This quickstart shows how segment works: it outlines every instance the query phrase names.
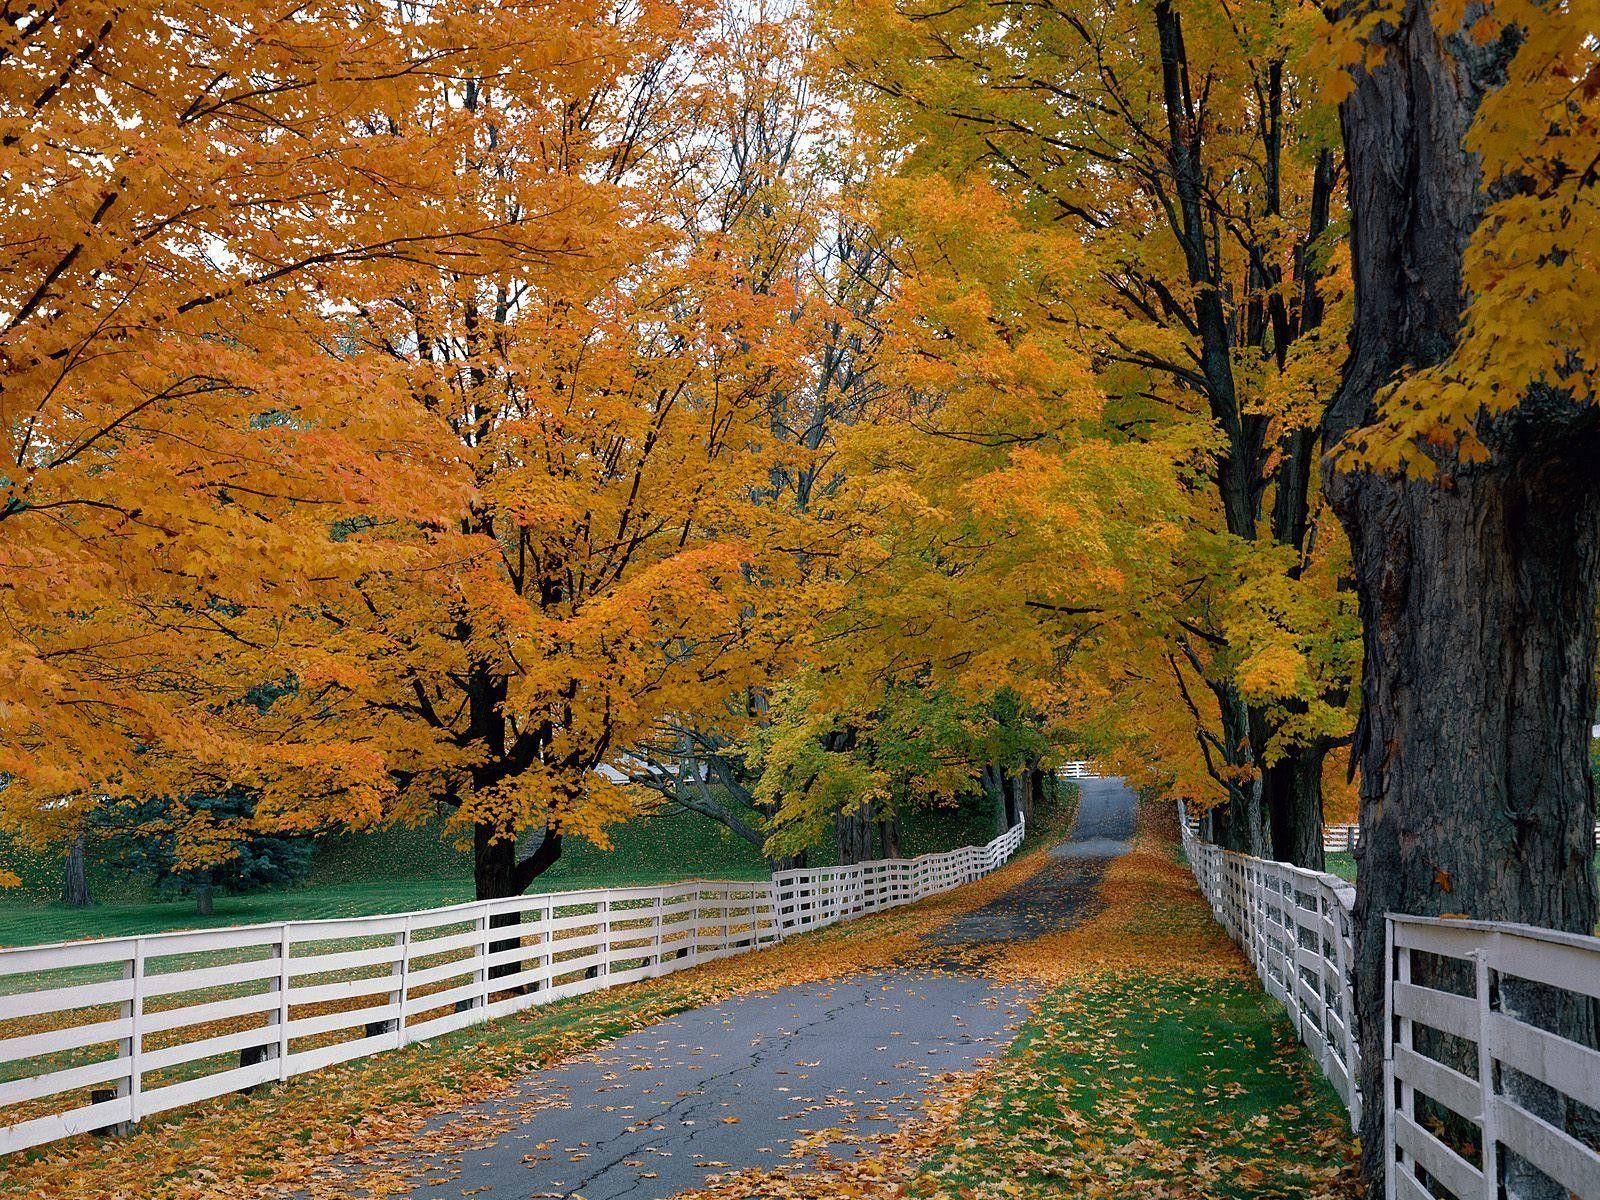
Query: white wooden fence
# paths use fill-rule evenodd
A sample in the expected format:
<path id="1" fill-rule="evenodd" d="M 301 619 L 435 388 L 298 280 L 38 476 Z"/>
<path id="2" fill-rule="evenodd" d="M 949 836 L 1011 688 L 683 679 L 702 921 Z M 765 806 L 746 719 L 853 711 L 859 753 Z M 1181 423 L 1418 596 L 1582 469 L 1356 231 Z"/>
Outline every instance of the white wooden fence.
<path id="1" fill-rule="evenodd" d="M 1600 939 L 1521 925 L 1389 915 L 1387 922 L 1389 978 L 1386 996 L 1388 1027 L 1394 1032 L 1383 1063 L 1389 1104 L 1384 1134 L 1390 1200 L 1494 1200 L 1536 1196 L 1600 1197 L 1600 1151 L 1565 1127 L 1574 1102 L 1600 1113 L 1600 1051 L 1594 1046 L 1596 1005 L 1600 1003 Z M 1581 1027 L 1587 1036 L 1581 1043 L 1545 1026 Z"/>
<path id="2" fill-rule="evenodd" d="M 157 934 L 0 950 L 0 1155 L 87 1131 L 106 1130 L 174 1108 L 427 1039 L 536 1005 L 657 976 L 774 943 L 783 937 L 921 899 L 985 875 L 1010 859 L 1024 838 L 1021 824 L 987 845 L 914 858 L 778 873 L 770 881 L 712 882 L 534 895 L 401 914 Z"/>
<path id="3" fill-rule="evenodd" d="M 1353 852 L 1359 841 L 1359 825 L 1350 823 L 1334 823 L 1323 826 L 1323 845 L 1325 853 L 1342 852 Z M 1600 842 L 1600 824 L 1596 825 L 1596 839 Z"/>
<path id="4" fill-rule="evenodd" d="M 1385 1174 L 1388 1200 L 1507 1200 L 1558 1195 L 1600 1200 L 1600 1158 L 1591 1125 L 1600 1112 L 1600 1046 L 1595 1045 L 1600 1007 L 1600 939 L 1512 924 L 1389 914 L 1386 919 Z M 1179 821 L 1185 854 L 1219 922 L 1243 948 L 1269 993 L 1279 1000 L 1359 1126 L 1362 1101 L 1354 1003 L 1354 887 L 1336 877 L 1226 851 L 1200 840 L 1186 818 Z M 1582 1115 L 1591 1121 L 1586 1140 L 1574 1135 L 1567 1117 Z M 1583 1031 L 1581 1042 L 1547 1026 Z"/>
<path id="5" fill-rule="evenodd" d="M 1217 919 L 1246 954 L 1268 994 L 1283 1004 L 1295 1029 L 1349 1110 L 1352 1128 L 1359 1128 L 1361 1105 L 1352 967 L 1354 962 L 1353 885 L 1338 877 L 1224 850 L 1199 839 L 1185 818 L 1180 824 L 1184 852 Z"/>

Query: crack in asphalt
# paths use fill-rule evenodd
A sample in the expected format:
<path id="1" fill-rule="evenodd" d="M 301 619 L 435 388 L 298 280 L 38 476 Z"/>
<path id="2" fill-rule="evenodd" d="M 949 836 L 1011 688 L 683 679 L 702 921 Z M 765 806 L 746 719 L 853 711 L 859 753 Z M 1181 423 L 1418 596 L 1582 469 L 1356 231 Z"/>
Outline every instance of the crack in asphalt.
<path id="1" fill-rule="evenodd" d="M 679 1108 L 679 1104 L 689 1104 L 679 1115 L 685 1117 L 704 1110 L 714 1098 L 707 1094 L 710 1087 L 717 1083 L 754 1070 L 783 1049 L 793 1045 L 804 1033 L 835 1021 L 839 1015 L 854 1008 L 859 1000 L 829 1008 L 818 1018 L 783 1034 L 781 1041 L 759 1051 L 740 1065 L 729 1070 L 704 1077 L 694 1089 L 673 1102 L 654 1117 L 629 1127 L 603 1143 L 596 1143 L 596 1150 L 630 1135 L 636 1138 L 641 1129 L 648 1129 Z M 581 1194 L 584 1188 L 640 1150 L 636 1143 L 634 1148 L 621 1152 L 599 1169 L 585 1176 L 569 1188 L 567 1195 Z M 697 1125 L 691 1126 L 683 1142 L 685 1146 L 693 1144 L 703 1130 Z M 645 1180 L 638 1177 L 628 1191 L 634 1190 Z M 627 1195 L 627 1191 L 614 1194 L 618 1198 Z"/>

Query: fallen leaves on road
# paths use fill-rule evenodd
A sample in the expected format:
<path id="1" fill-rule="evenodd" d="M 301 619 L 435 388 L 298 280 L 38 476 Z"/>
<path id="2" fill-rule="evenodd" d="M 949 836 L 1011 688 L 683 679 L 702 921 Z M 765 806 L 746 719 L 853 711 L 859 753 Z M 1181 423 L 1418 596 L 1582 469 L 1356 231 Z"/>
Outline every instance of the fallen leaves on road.
<path id="1" fill-rule="evenodd" d="M 472 1117 L 466 1138 L 460 1126 L 424 1131 L 429 1118 L 509 1095 L 520 1077 L 680 1012 L 740 994 L 826 979 L 930 956 L 922 935 L 986 903 L 1044 865 L 1044 851 L 1034 850 L 979 881 L 910 906 L 814 932 L 756 953 L 723 959 L 682 973 L 539 1008 L 403 1050 L 363 1059 L 243 1095 L 230 1095 L 145 1124 L 124 1139 L 71 1139 L 7 1159 L 0 1196 L 40 1200 L 268 1200 L 298 1194 L 313 1200 L 347 1200 L 353 1188 L 347 1169 L 353 1164 L 370 1196 L 394 1195 L 407 1180 L 393 1163 L 395 1148 L 420 1156 L 484 1142 L 501 1130 L 500 1120 Z M 942 950 L 934 957 L 947 965 L 953 956 Z"/>
<path id="2" fill-rule="evenodd" d="M 1097 910 L 1074 929 L 1014 944 L 984 967 L 1005 979 L 1046 985 L 1032 1018 L 1004 1058 L 981 1071 L 946 1079 L 921 1116 L 886 1139 L 864 1140 L 844 1130 L 818 1135 L 817 1143 L 854 1146 L 858 1157 L 823 1154 L 814 1161 L 728 1175 L 677 1200 L 1000 1200 L 1072 1197 L 1076 1200 L 1352 1200 L 1356 1197 L 1355 1148 L 1341 1107 L 1238 952 L 1216 927 L 1186 868 L 1176 860 L 1165 807 L 1147 807 L 1133 852 L 1113 862 L 1101 882 Z"/>

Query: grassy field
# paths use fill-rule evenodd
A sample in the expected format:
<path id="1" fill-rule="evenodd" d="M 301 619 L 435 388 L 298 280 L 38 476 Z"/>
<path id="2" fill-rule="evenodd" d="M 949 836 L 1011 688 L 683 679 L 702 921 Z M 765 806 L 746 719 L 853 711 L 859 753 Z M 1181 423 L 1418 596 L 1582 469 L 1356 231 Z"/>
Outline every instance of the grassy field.
<path id="1" fill-rule="evenodd" d="M 152 899 L 145 885 L 91 855 L 91 891 L 97 903 L 89 909 L 71 909 L 58 901 L 62 863 L 56 855 L 9 852 L 0 856 L 23 877 L 23 888 L 0 893 L 0 945 L 21 945 L 89 937 L 127 935 L 176 929 L 363 915 L 434 907 L 473 899 L 470 851 L 458 850 L 439 826 L 424 826 L 331 837 L 319 846 L 307 881 L 293 889 L 217 896 L 212 916 L 198 916 L 193 899 Z M 613 830 L 611 850 L 603 850 L 581 841 L 569 842 L 561 860 L 535 884 L 536 891 L 564 891 L 595 887 L 641 885 L 696 878 L 749 879 L 767 875 L 765 863 L 752 846 L 708 820 L 675 810 L 635 819 Z M 920 813 L 906 820 L 904 853 L 910 855 L 986 841 L 994 834 L 991 814 L 979 803 L 948 811 Z M 821 847 L 811 856 L 814 866 L 831 861 L 831 847 Z"/>

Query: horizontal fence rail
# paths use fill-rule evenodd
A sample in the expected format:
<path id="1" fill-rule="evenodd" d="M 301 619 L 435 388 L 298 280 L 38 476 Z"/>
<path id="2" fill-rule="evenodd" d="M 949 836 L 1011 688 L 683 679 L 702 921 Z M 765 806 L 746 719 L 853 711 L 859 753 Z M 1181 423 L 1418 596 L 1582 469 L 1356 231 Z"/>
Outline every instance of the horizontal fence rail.
<path id="1" fill-rule="evenodd" d="M 1600 938 L 1506 923 L 1387 914 L 1386 920 L 1384 1147 L 1388 1200 L 1518 1200 L 1558 1196 L 1600 1200 Z M 1268 993 L 1280 1001 L 1359 1126 L 1362 1101 L 1353 996 L 1354 887 L 1333 876 L 1223 850 L 1200 839 L 1189 819 L 1180 819 L 1184 852 L 1218 920 L 1244 950 Z"/>
<path id="2" fill-rule="evenodd" d="M 1385 1126 L 1386 1181 L 1390 1200 L 1519 1200 L 1524 1197 L 1600 1197 L 1600 1165 L 1596 1121 L 1600 1113 L 1600 1048 L 1596 1045 L 1600 995 L 1600 939 L 1519 925 L 1390 915 L 1387 920 L 1389 976 L 1385 993 L 1391 1036 L 1384 1063 L 1388 1103 Z"/>
<path id="3" fill-rule="evenodd" d="M 1353 852 L 1359 841 L 1360 828 L 1358 824 L 1348 823 L 1332 823 L 1323 826 L 1323 847 L 1325 852 Z M 1600 824 L 1596 824 L 1596 840 L 1600 843 Z"/>
<path id="4" fill-rule="evenodd" d="M 1025 835 L 1021 824 L 986 845 L 904 859 L 778 872 L 770 881 L 704 882 L 533 895 L 398 914 L 168 933 L 0 950 L 0 1155 L 79 1133 L 110 1130 L 177 1107 L 407 1045 L 538 1005 L 668 973 L 773 944 L 784 937 L 906 904 L 980 878 L 1011 859 Z"/>
<path id="5" fill-rule="evenodd" d="M 1338 877 L 1228 851 L 1200 839 L 1187 819 L 1179 820 L 1183 848 L 1200 887 L 1216 917 L 1255 968 L 1265 991 L 1284 1005 L 1297 1034 L 1346 1105 L 1353 1130 L 1360 1124 L 1359 1060 L 1352 969 L 1354 961 L 1353 886 Z"/>

